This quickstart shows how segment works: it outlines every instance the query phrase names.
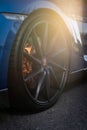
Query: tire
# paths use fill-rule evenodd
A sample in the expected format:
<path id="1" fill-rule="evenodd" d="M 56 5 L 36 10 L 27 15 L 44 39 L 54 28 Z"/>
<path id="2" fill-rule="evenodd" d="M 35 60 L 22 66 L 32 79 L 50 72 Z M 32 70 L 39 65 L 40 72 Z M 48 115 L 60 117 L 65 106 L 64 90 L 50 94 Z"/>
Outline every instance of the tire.
<path id="1" fill-rule="evenodd" d="M 47 10 L 41 11 L 42 10 L 34 12 L 33 12 L 23 23 L 15 39 L 11 52 L 9 64 L 8 81 L 8 87 L 9 93 L 10 103 L 12 107 L 19 110 L 38 111 L 46 109 L 52 106 L 58 99 L 66 84 L 68 76 L 69 68 L 70 55 L 69 46 L 70 41 L 67 28 L 59 16 L 53 12 Z"/>

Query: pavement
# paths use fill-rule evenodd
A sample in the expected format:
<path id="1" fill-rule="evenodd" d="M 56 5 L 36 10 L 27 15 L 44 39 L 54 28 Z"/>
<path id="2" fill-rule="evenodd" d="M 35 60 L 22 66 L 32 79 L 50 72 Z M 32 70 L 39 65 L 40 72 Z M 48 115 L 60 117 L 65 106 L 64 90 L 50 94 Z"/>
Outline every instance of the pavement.
<path id="1" fill-rule="evenodd" d="M 58 101 L 54 106 L 49 109 L 39 113 L 22 113 L 14 112 L 10 110 L 6 109 L 5 108 L 0 110 L 0 130 L 87 130 L 87 82 L 83 82 L 83 83 L 76 84 L 72 87 L 69 89 L 65 90 Z"/>

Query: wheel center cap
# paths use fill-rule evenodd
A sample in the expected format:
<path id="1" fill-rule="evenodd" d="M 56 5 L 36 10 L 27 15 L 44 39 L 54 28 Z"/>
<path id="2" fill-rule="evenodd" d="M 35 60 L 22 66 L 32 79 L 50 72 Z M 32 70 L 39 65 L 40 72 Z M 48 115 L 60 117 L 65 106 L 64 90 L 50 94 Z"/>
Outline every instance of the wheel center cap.
<path id="1" fill-rule="evenodd" d="M 42 60 L 42 64 L 43 66 L 47 66 L 47 59 L 44 57 Z"/>

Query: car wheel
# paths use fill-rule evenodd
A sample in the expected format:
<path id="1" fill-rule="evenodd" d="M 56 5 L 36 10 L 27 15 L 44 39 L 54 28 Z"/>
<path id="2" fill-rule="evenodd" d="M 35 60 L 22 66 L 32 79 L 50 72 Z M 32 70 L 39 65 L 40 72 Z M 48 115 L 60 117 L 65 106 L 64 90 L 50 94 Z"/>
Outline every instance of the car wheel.
<path id="1" fill-rule="evenodd" d="M 65 25 L 59 16 L 53 12 L 46 10 L 48 11 L 38 11 L 34 12 L 30 15 L 28 17 L 23 23 L 21 27 L 18 32 L 12 48 L 11 53 L 9 65 L 8 84 L 9 94 L 11 106 L 18 109 L 23 110 L 35 110 L 33 111 L 39 110 L 43 110 L 50 107 L 51 106 L 56 102 L 64 88 L 65 87 L 68 76 L 69 68 L 69 59 L 70 55 L 69 46 L 70 39 L 68 37 L 68 31 Z"/>

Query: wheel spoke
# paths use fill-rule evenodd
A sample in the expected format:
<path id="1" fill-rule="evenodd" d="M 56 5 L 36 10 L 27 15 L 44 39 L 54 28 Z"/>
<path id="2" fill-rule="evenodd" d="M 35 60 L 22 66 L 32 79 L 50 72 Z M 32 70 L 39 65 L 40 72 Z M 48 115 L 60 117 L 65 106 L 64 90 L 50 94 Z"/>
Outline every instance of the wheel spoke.
<path id="1" fill-rule="evenodd" d="M 58 37 L 58 31 L 53 37 L 50 43 L 49 52 L 47 53 L 50 53 L 53 49 L 56 42 L 59 42 L 57 41 Z"/>
<path id="2" fill-rule="evenodd" d="M 58 68 L 64 71 L 68 70 L 67 69 L 61 65 L 58 64 L 53 61 L 50 61 L 51 63 L 52 64 Z"/>
<path id="3" fill-rule="evenodd" d="M 40 64 L 41 64 L 41 61 L 35 57 L 31 55 L 25 51 L 24 50 L 24 55 L 29 61 L 32 60 Z"/>
<path id="4" fill-rule="evenodd" d="M 35 98 L 37 101 L 40 91 L 40 90 L 44 81 L 46 74 L 45 70 L 42 77 L 41 77 L 37 86 L 36 95 L 35 93 Z"/>
<path id="5" fill-rule="evenodd" d="M 62 53 L 66 51 L 66 48 L 62 49 L 60 51 L 53 53 L 51 57 L 54 58 L 57 56 L 61 55 Z"/>
<path id="6" fill-rule="evenodd" d="M 52 67 L 50 67 L 50 69 L 54 78 L 56 81 L 59 86 L 58 80 L 54 71 Z"/>
<path id="7" fill-rule="evenodd" d="M 42 49 L 41 49 L 41 45 L 42 45 L 40 37 L 37 35 L 37 33 L 35 32 L 35 30 L 33 30 L 34 36 L 35 36 L 35 43 L 34 44 L 37 51 L 37 53 L 39 52 L 42 58 Z M 36 44 L 36 43 L 38 43 Z M 37 41 L 37 42 L 36 42 Z M 38 49 L 38 50 L 37 49 Z"/>
<path id="8" fill-rule="evenodd" d="M 46 51 L 48 39 L 48 23 L 45 23 L 45 29 L 43 37 L 43 50 L 46 55 L 46 53 L 48 51 Z"/>
<path id="9" fill-rule="evenodd" d="M 40 69 L 39 70 L 29 73 L 24 79 L 25 83 L 26 82 L 30 79 L 36 76 L 42 72 L 44 70 Z"/>
<path id="10" fill-rule="evenodd" d="M 50 96 L 50 72 L 51 71 L 47 70 L 47 77 L 46 88 L 47 96 L 49 102 Z"/>

